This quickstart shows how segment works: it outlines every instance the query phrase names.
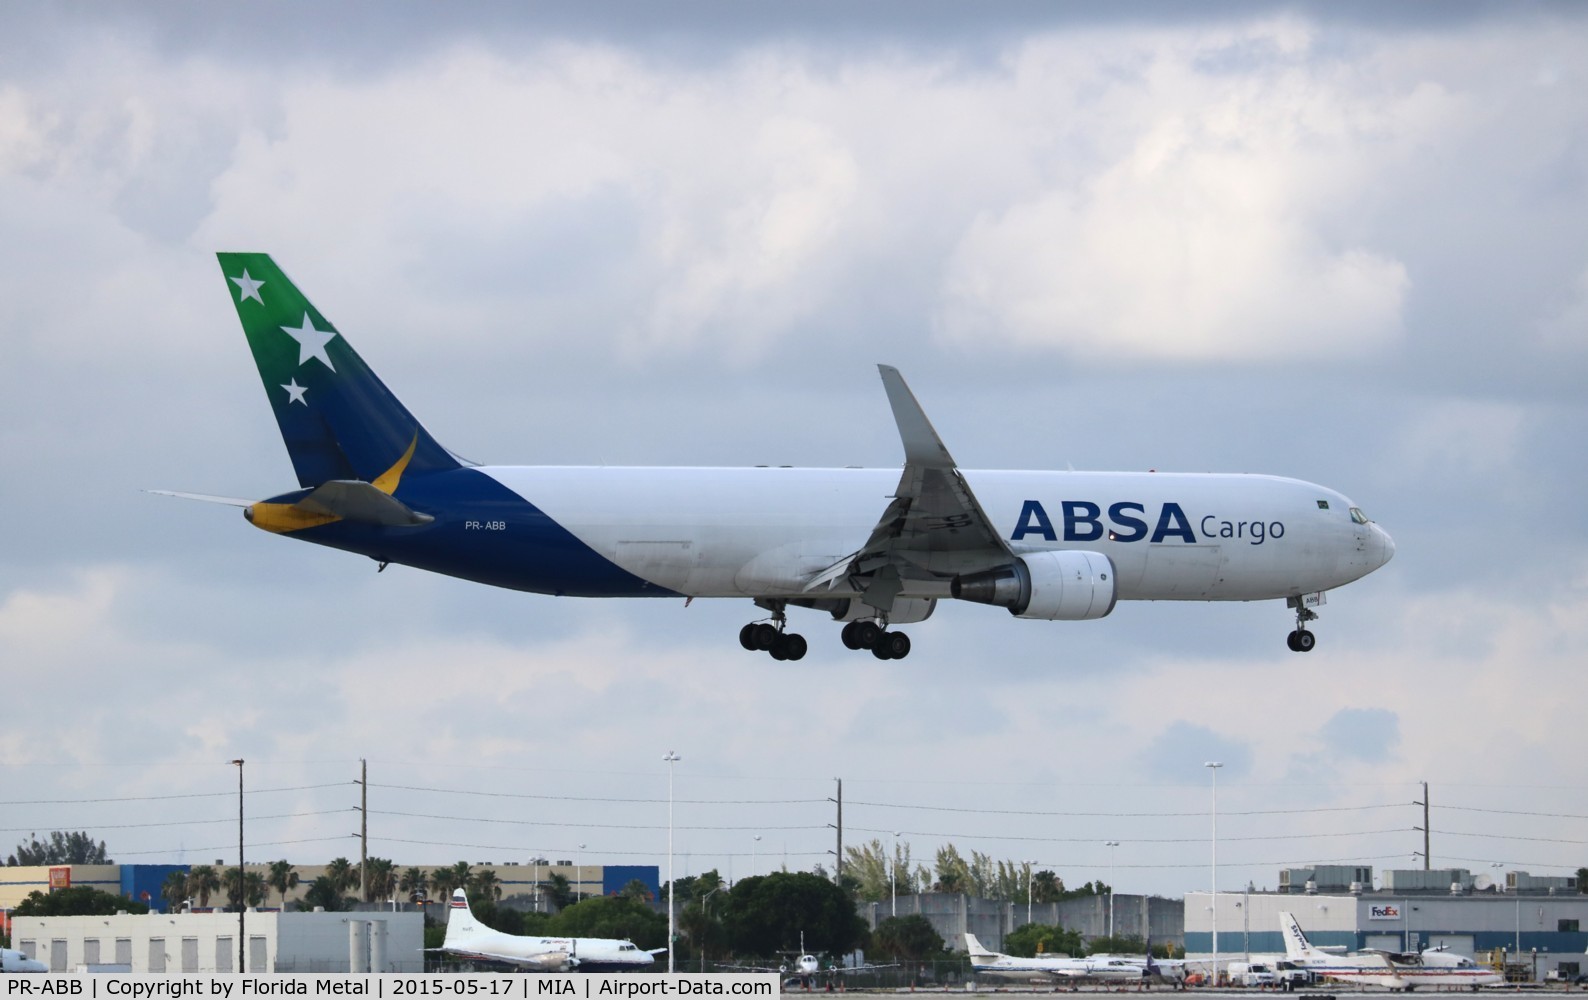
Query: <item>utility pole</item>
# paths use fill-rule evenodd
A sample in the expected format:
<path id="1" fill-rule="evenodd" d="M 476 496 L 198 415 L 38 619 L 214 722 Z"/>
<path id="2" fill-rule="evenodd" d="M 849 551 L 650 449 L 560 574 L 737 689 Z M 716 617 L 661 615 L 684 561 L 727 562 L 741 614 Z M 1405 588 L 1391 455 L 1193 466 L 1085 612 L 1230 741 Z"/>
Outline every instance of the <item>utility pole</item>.
<path id="1" fill-rule="evenodd" d="M 367 836 L 367 818 L 368 814 L 367 803 L 367 759 L 360 758 L 361 776 L 360 780 L 361 790 L 361 823 L 360 836 L 361 844 L 360 857 L 360 899 L 367 902 L 369 898 Z"/>
<path id="2" fill-rule="evenodd" d="M 1429 799 L 1428 782 L 1422 781 L 1422 799 L 1412 804 L 1423 806 L 1423 823 L 1421 829 L 1424 834 L 1424 846 L 1423 855 L 1425 871 L 1431 869 L 1430 844 Z"/>
<path id="3" fill-rule="evenodd" d="M 246 972 L 245 959 L 246 936 L 245 925 L 245 918 L 247 891 L 244 864 L 244 759 L 235 759 L 230 762 L 238 768 L 238 813 L 239 817 L 238 830 L 239 845 L 238 864 L 239 877 L 238 882 L 238 914 L 239 918 L 237 970 L 239 974 Z"/>
<path id="4" fill-rule="evenodd" d="M 836 799 L 832 799 L 836 804 L 836 823 L 835 884 L 841 884 L 843 862 L 842 807 L 842 778 L 835 778 L 837 793 Z"/>

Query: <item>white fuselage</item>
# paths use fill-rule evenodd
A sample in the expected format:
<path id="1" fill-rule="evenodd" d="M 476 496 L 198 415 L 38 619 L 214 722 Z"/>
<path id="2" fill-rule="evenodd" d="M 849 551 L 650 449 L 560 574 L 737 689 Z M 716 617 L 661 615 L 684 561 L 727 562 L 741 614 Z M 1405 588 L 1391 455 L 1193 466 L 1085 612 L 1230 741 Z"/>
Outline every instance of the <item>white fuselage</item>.
<path id="1" fill-rule="evenodd" d="M 1360 578 L 1387 562 L 1394 549 L 1388 535 L 1354 510 L 1350 501 L 1331 489 L 1294 479 L 1256 475 L 1010 471 L 962 471 L 991 522 L 1015 554 L 1055 548 L 1104 552 L 1117 567 L 1119 600 L 1263 600 L 1326 591 Z M 885 469 L 486 467 L 477 469 L 538 509 L 603 558 L 660 588 L 691 597 L 801 597 L 808 580 L 861 548 L 898 485 L 899 472 Z M 904 597 L 948 597 L 946 581 L 906 580 Z M 854 596 L 840 584 L 821 596 Z M 953 573 L 958 567 L 946 564 L 926 568 Z"/>

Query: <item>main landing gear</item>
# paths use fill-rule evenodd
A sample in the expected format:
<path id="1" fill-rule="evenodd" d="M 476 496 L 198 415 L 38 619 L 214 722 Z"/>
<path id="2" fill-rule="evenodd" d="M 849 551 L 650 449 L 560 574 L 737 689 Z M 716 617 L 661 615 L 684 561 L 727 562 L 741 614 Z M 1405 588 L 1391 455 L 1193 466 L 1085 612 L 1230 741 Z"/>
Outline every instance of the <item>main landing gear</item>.
<path id="1" fill-rule="evenodd" d="M 776 612 L 773 622 L 764 621 L 747 624 L 741 630 L 739 638 L 742 647 L 751 651 L 766 651 L 776 660 L 796 661 L 804 657 L 808 648 L 806 640 L 799 634 L 786 632 L 786 619 L 782 612 Z"/>
<path id="2" fill-rule="evenodd" d="M 1306 628 L 1306 623 L 1318 618 L 1317 612 L 1303 606 L 1300 601 L 1296 599 L 1295 603 L 1296 615 L 1296 628 L 1287 637 L 1287 645 L 1290 650 L 1297 652 L 1310 652 L 1316 644 L 1316 638 L 1313 632 Z"/>
<path id="3" fill-rule="evenodd" d="M 878 660 L 902 659 L 910 653 L 911 641 L 905 633 L 886 629 L 884 625 L 872 620 L 857 620 L 846 624 L 840 634 L 845 647 L 854 650 L 869 649 Z"/>

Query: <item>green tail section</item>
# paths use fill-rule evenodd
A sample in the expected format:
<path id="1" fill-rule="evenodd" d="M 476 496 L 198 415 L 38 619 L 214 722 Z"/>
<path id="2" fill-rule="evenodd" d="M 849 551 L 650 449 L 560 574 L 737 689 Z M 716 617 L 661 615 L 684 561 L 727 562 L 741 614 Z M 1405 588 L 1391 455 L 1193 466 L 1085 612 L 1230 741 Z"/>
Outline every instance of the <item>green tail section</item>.
<path id="1" fill-rule="evenodd" d="M 376 481 L 413 450 L 404 470 L 419 473 L 459 468 L 461 463 L 439 445 L 368 367 L 348 343 L 266 254 L 253 253 L 218 253 L 218 259 L 301 486 L 315 487 L 332 480 Z"/>

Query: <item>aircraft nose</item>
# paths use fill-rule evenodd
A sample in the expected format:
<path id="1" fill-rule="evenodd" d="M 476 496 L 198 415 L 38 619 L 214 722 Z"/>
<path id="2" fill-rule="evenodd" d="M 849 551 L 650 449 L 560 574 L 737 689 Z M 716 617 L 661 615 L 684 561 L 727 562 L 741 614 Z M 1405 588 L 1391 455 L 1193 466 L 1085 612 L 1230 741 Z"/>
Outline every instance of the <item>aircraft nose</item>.
<path id="1" fill-rule="evenodd" d="M 1394 556 L 1396 549 L 1394 541 L 1384 529 L 1375 524 L 1374 528 L 1379 544 L 1379 567 L 1387 564 Z"/>

